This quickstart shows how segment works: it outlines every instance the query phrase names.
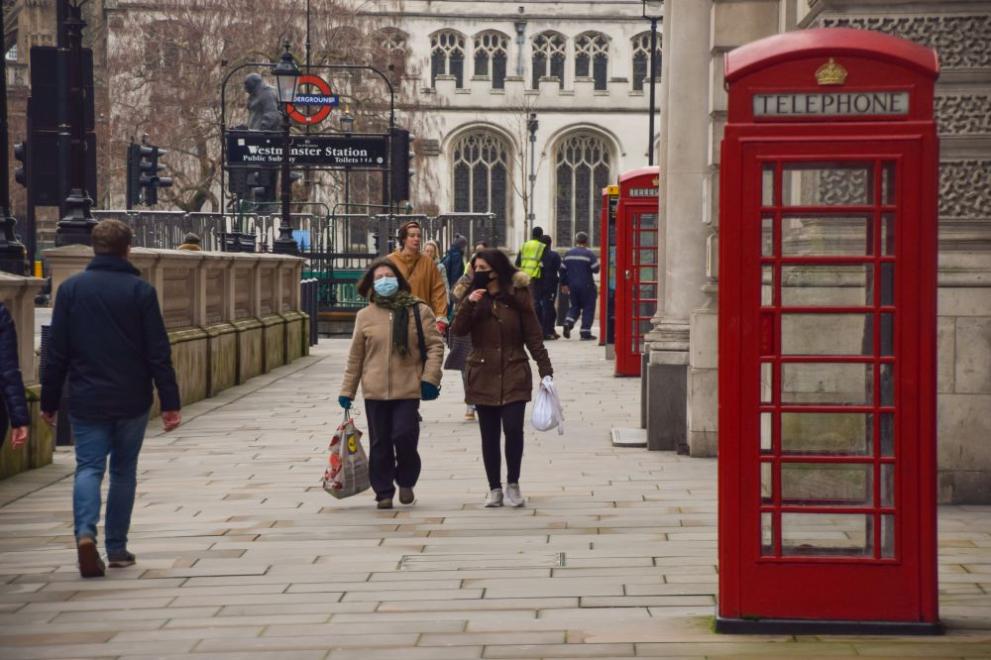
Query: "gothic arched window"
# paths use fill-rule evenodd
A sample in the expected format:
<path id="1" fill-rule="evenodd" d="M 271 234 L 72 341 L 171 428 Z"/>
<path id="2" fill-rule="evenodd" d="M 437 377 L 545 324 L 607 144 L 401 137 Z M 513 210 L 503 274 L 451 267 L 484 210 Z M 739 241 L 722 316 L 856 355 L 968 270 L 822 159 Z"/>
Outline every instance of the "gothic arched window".
<path id="1" fill-rule="evenodd" d="M 396 86 L 406 74 L 408 51 L 406 34 L 396 28 L 385 28 L 378 33 L 378 46 L 387 63 L 393 66 L 392 81 Z"/>
<path id="2" fill-rule="evenodd" d="M 504 89 L 508 58 L 509 36 L 496 31 L 487 31 L 475 36 L 474 40 L 475 76 L 490 76 L 493 89 Z"/>
<path id="3" fill-rule="evenodd" d="M 562 247 L 572 246 L 576 233 L 582 231 L 588 233 L 590 246 L 599 245 L 599 216 L 601 208 L 601 190 L 610 183 L 612 161 L 610 149 L 605 140 L 598 136 L 586 133 L 577 133 L 564 138 L 558 145 L 555 152 L 556 182 L 555 189 L 556 235 L 557 244 Z"/>
<path id="4" fill-rule="evenodd" d="M 452 147 L 454 212 L 495 213 L 495 237 L 498 245 L 506 245 L 509 211 L 511 148 L 506 141 L 494 133 L 484 129 L 469 132 L 459 138 Z M 461 226 L 455 221 L 455 231 L 463 234 L 473 241 L 479 238 L 491 240 L 491 233 L 479 234 L 480 226 Z"/>
<path id="5" fill-rule="evenodd" d="M 632 41 L 633 49 L 633 90 L 643 91 L 645 81 L 649 77 L 651 32 L 644 32 L 634 37 Z M 656 82 L 661 70 L 661 57 L 662 53 L 661 40 L 661 33 L 657 33 L 655 70 L 653 78 Z"/>
<path id="6" fill-rule="evenodd" d="M 456 88 L 463 89 L 464 79 L 465 37 L 457 32 L 446 30 L 434 34 L 431 38 L 431 85 L 435 87 L 437 75 L 453 75 L 456 79 Z"/>
<path id="7" fill-rule="evenodd" d="M 608 75 L 608 54 L 609 46 L 607 37 L 603 33 L 588 32 L 578 36 L 575 40 L 575 77 L 594 77 L 594 89 L 599 90 L 606 90 Z"/>
<path id="8" fill-rule="evenodd" d="M 565 49 L 566 39 L 562 34 L 550 31 L 535 35 L 533 42 L 532 71 L 533 69 L 532 89 L 539 89 L 539 82 L 541 77 L 550 76 L 556 76 L 559 80 L 559 87 L 564 88 L 565 56 Z"/>

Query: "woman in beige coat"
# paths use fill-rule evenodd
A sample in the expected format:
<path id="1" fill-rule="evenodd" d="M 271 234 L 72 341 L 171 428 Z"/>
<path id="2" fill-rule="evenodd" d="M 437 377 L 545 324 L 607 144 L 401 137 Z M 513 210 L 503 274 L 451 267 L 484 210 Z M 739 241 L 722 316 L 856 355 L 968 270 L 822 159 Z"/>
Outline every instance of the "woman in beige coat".
<path id="1" fill-rule="evenodd" d="M 360 381 L 368 420 L 370 443 L 369 461 L 371 482 L 379 509 L 391 509 L 397 484 L 401 504 L 411 504 L 414 500 L 413 489 L 420 473 L 421 462 L 417 449 L 419 434 L 419 400 L 432 400 L 439 397 L 443 354 L 443 342 L 430 306 L 411 295 L 409 285 L 397 267 L 389 259 L 380 259 L 373 263 L 357 286 L 359 294 L 369 298 L 370 304 L 358 312 L 339 399 L 340 406 L 350 409 Z"/>

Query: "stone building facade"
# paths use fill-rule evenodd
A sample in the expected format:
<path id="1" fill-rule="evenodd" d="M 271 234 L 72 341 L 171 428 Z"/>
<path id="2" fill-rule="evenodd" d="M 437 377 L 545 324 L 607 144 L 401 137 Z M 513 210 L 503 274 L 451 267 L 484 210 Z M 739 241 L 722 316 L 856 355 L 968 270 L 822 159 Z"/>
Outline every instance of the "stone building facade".
<path id="1" fill-rule="evenodd" d="M 941 180 L 940 184 L 938 429 L 940 496 L 944 502 L 991 502 L 991 364 L 991 68 L 991 3 L 985 0 L 935 1 L 877 0 L 868 3 L 849 0 L 666 0 L 664 54 L 662 75 L 661 196 L 663 299 L 651 332 L 645 407 L 650 447 L 674 449 L 697 456 L 715 456 L 718 441 L 717 360 L 717 325 L 720 143 L 727 110 L 722 68 L 724 54 L 737 46 L 787 30 L 815 27 L 850 27 L 877 30 L 922 43 L 938 50 L 942 68 L 935 107 L 941 140 Z"/>

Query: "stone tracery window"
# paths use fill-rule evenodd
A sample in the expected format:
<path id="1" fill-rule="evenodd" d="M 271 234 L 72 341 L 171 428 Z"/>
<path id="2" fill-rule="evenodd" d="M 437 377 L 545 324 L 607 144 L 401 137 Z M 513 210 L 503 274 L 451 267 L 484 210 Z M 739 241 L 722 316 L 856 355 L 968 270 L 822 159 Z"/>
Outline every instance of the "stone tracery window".
<path id="1" fill-rule="evenodd" d="M 592 77 L 594 81 L 594 89 L 599 90 L 607 90 L 609 44 L 606 35 L 596 32 L 587 32 L 578 36 L 575 41 L 575 77 Z"/>
<path id="2" fill-rule="evenodd" d="M 388 64 L 393 65 L 393 84 L 397 84 L 406 75 L 408 54 L 407 35 L 398 29 L 392 28 L 385 28 L 378 33 L 378 44 Z"/>
<path id="3" fill-rule="evenodd" d="M 565 48 L 566 40 L 563 34 L 551 31 L 546 31 L 535 36 L 532 43 L 532 89 L 539 89 L 540 78 L 546 76 L 556 76 L 559 80 L 559 87 L 564 88 L 565 57 L 566 59 Z"/>
<path id="4" fill-rule="evenodd" d="M 474 40 L 475 76 L 490 76 L 493 89 L 504 89 L 507 69 L 509 42 L 509 37 L 501 32 L 493 31 L 487 31 L 475 36 Z"/>
<path id="5" fill-rule="evenodd" d="M 456 80 L 456 88 L 463 88 L 464 80 L 465 38 L 462 34 L 448 30 L 432 34 L 431 41 L 431 85 L 436 87 L 436 79 L 438 75 L 453 75 Z"/>
<path id="6" fill-rule="evenodd" d="M 557 244 L 562 247 L 573 246 L 575 235 L 580 231 L 586 232 L 590 237 L 589 246 L 598 246 L 600 230 L 598 220 L 601 209 L 601 190 L 609 184 L 612 164 L 611 151 L 606 141 L 599 136 L 587 133 L 576 133 L 563 139 L 558 145 L 555 152 L 556 182 L 555 186 L 556 236 Z"/>
<path id="7" fill-rule="evenodd" d="M 495 213 L 495 232 L 498 245 L 506 245 L 509 211 L 511 148 L 505 140 L 491 131 L 482 129 L 469 132 L 459 138 L 452 147 L 454 212 Z M 454 230 L 465 235 L 473 241 L 480 237 L 490 240 L 491 236 L 479 234 L 479 227 L 459 226 L 456 221 Z"/>
<path id="8" fill-rule="evenodd" d="M 644 90 L 644 84 L 649 75 L 650 59 L 650 50 L 651 32 L 644 32 L 634 37 L 632 42 L 633 48 L 633 89 L 639 91 Z M 656 82 L 661 70 L 661 61 L 662 49 L 660 32 L 657 33 L 655 69 L 653 78 Z"/>

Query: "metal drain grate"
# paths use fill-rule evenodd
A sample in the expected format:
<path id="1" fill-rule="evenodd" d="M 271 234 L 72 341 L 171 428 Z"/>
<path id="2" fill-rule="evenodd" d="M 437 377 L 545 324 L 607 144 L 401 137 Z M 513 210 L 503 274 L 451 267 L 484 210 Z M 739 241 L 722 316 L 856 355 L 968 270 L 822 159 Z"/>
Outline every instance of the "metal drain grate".
<path id="1" fill-rule="evenodd" d="M 565 553 L 543 552 L 521 552 L 517 553 L 475 553 L 453 554 L 442 553 L 434 554 L 428 553 L 403 556 L 399 564 L 399 570 L 415 571 L 498 569 L 531 568 L 557 568 L 565 566 Z"/>

